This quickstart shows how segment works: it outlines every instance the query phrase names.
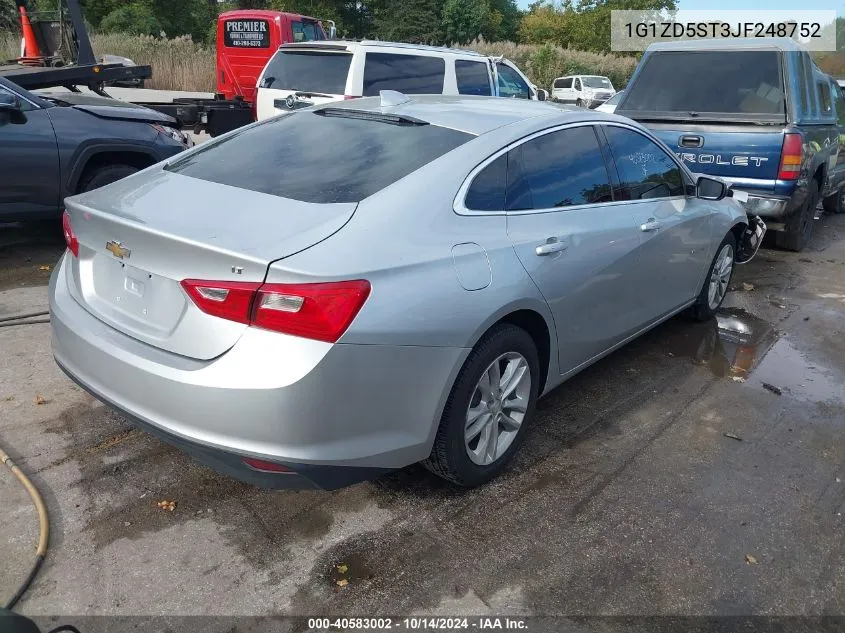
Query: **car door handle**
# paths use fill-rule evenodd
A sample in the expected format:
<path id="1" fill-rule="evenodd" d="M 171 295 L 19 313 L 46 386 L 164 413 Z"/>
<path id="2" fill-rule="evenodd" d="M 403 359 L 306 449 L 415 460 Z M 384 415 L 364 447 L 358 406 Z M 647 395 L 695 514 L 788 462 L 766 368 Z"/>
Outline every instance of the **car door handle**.
<path id="1" fill-rule="evenodd" d="M 650 217 L 645 223 L 640 226 L 641 231 L 646 232 L 658 231 L 661 227 L 661 223 L 657 221 Z"/>
<path id="2" fill-rule="evenodd" d="M 554 237 L 549 237 L 545 243 L 536 247 L 535 251 L 536 255 L 541 256 L 563 251 L 568 247 L 568 243 L 559 239 Z"/>

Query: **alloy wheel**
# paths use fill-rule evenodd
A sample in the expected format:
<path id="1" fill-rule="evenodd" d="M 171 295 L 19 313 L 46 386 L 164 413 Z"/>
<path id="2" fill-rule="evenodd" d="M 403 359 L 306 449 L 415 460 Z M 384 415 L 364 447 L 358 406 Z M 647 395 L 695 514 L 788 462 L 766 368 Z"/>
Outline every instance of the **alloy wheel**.
<path id="1" fill-rule="evenodd" d="M 464 433 L 466 450 L 471 461 L 479 465 L 490 465 L 502 456 L 512 444 L 520 429 L 527 409 L 531 392 L 531 372 L 527 361 L 520 353 L 508 352 L 495 359 L 482 374 L 471 397 L 467 413 Z"/>
<path id="2" fill-rule="evenodd" d="M 727 292 L 734 264 L 734 250 L 732 244 L 724 244 L 717 257 L 710 276 L 708 292 L 708 305 L 711 310 L 717 309 L 722 301 Z"/>

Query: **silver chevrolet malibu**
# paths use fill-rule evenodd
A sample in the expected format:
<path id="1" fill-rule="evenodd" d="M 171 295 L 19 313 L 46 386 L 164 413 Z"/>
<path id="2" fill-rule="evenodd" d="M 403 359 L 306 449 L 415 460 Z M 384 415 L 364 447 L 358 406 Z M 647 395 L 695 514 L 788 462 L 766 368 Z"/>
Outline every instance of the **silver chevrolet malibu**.
<path id="1" fill-rule="evenodd" d="M 67 249 L 50 282 L 54 356 L 60 367 L 86 390 L 139 425 L 219 471 L 265 487 L 339 487 L 420 461 L 435 473 L 463 486 L 481 485 L 502 471 L 516 452 L 534 415 L 537 399 L 580 370 L 684 309 L 698 319 L 708 319 L 724 299 L 735 263 L 746 257 L 750 221 L 723 182 L 695 176 L 643 127 L 621 117 L 539 103 L 483 97 L 412 97 L 386 92 L 382 96 L 301 110 L 243 128 L 101 189 L 67 199 L 64 226 Z"/>

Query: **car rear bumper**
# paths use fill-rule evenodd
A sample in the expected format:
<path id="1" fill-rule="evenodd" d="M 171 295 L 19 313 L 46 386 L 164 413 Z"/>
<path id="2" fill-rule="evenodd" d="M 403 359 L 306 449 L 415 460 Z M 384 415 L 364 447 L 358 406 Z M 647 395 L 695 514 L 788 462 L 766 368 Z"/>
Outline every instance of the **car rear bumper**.
<path id="1" fill-rule="evenodd" d="M 448 389 L 468 350 L 461 348 L 330 344 L 249 328 L 229 351 L 210 361 L 195 360 L 160 350 L 123 334 L 90 314 L 68 293 L 64 258 L 51 276 L 50 297 L 53 354 L 60 367 L 84 389 L 161 438 L 181 448 L 222 473 L 266 487 L 338 487 L 427 458 Z M 243 461 L 245 456 L 287 466 L 296 474 L 258 472 Z"/>

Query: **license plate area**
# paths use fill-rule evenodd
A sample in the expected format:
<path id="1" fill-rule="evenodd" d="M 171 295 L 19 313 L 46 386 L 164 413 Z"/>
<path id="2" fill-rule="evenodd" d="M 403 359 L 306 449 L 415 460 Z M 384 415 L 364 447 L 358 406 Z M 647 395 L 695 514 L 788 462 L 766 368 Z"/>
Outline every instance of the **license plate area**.
<path id="1" fill-rule="evenodd" d="M 132 329 L 151 335 L 162 336 L 172 331 L 181 319 L 186 304 L 184 294 L 174 280 L 154 274 L 101 254 L 96 254 L 91 262 L 92 272 L 94 306 L 110 319 Z"/>

